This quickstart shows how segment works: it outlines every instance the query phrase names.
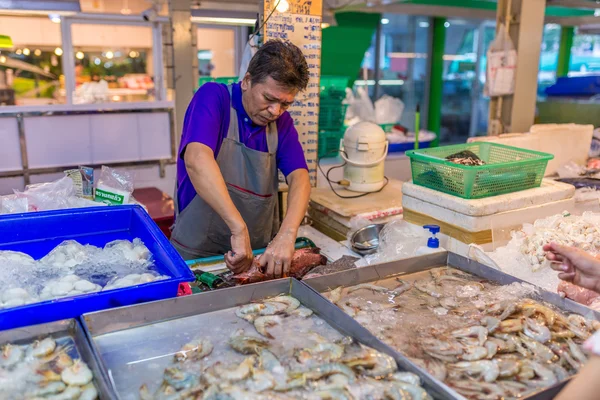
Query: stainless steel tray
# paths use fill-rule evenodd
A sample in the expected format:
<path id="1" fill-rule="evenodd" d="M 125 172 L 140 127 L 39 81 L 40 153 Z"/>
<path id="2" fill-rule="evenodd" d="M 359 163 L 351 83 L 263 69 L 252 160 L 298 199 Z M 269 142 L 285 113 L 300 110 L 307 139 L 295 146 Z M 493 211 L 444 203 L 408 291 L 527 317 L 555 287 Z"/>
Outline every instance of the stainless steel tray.
<path id="1" fill-rule="evenodd" d="M 402 275 L 416 273 L 440 266 L 450 266 L 502 285 L 506 285 L 516 282 L 528 283 L 520 279 L 451 252 L 441 252 L 433 254 L 344 271 L 320 277 L 303 280 L 303 283 L 309 286 L 319 293 L 325 292 L 340 286 L 352 286 L 357 284 L 385 279 L 395 275 Z M 551 293 L 538 287 L 540 293 L 535 297 L 554 305 L 563 311 L 580 314 L 587 318 L 600 320 L 600 314 L 578 303 L 562 298 L 556 293 Z M 405 369 L 417 373 L 426 382 L 433 386 L 442 386 L 449 395 L 455 398 L 462 399 L 465 398 L 432 376 L 428 372 L 414 364 L 406 357 L 387 344 L 383 344 L 384 348 L 378 350 L 394 355 L 399 365 Z M 543 389 L 524 398 L 528 399 L 552 399 L 569 380 L 565 380 L 549 388 Z"/>
<path id="2" fill-rule="evenodd" d="M 296 298 L 305 306 L 313 310 L 317 315 L 342 334 L 351 336 L 365 345 L 394 356 L 394 352 L 336 306 L 307 286 L 294 279 L 279 280 L 208 292 L 190 296 L 85 314 L 82 319 L 94 353 L 99 361 L 101 369 L 110 383 L 115 394 L 118 390 L 118 385 L 124 385 L 115 381 L 109 366 L 127 361 L 122 359 L 115 364 L 115 349 L 133 345 L 134 341 L 141 342 L 150 337 L 153 343 L 138 353 L 140 357 L 145 357 L 144 361 L 160 358 L 178 351 L 182 343 L 174 343 L 177 338 L 180 342 L 182 333 L 179 328 L 183 320 L 199 322 L 199 315 L 219 311 L 283 293 L 288 293 Z M 443 386 L 428 380 L 423 386 L 433 397 L 445 399 L 451 398 Z M 167 354 L 164 349 L 159 352 L 162 356 L 153 354 L 157 341 L 161 335 L 167 341 Z M 146 379 L 162 379 L 163 366 L 156 365 L 157 377 L 145 375 Z M 127 337 L 128 344 L 119 338 Z M 136 360 L 129 360 L 128 364 L 134 364 Z M 128 347 L 128 352 L 135 351 Z M 219 329 L 216 325 L 211 329 Z"/>
<path id="3" fill-rule="evenodd" d="M 94 382 L 101 400 L 108 400 L 114 398 L 111 394 L 108 384 L 104 379 L 90 345 L 87 340 L 85 332 L 77 319 L 67 319 L 59 321 L 8 330 L 0 331 L 0 345 L 7 343 L 25 344 L 49 336 L 57 338 L 71 337 L 74 341 L 78 353 L 81 358 L 91 369 L 94 376 Z"/>

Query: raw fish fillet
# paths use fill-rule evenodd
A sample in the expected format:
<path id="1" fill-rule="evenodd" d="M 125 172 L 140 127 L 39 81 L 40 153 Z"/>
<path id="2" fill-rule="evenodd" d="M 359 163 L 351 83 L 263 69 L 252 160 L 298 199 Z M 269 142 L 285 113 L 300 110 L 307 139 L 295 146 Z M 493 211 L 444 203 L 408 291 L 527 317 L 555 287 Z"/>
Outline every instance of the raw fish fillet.
<path id="1" fill-rule="evenodd" d="M 303 248 L 295 251 L 291 263 L 291 267 L 288 276 L 293 278 L 300 279 L 315 267 L 326 264 L 327 260 L 326 257 L 320 254 L 320 249 L 316 248 Z M 250 269 L 242 273 L 230 277 L 238 284 L 246 284 L 259 282 L 268 280 L 268 278 L 265 274 L 265 270 L 259 265 L 260 256 L 256 256 Z"/>
<path id="2" fill-rule="evenodd" d="M 569 282 L 561 281 L 556 289 L 559 294 L 563 294 L 568 298 L 581 304 L 588 306 L 597 299 L 600 295 L 594 291 L 583 288 Z"/>
<path id="3" fill-rule="evenodd" d="M 346 255 L 335 261 L 329 264 L 316 267 L 303 277 L 307 279 L 320 276 L 356 268 L 355 262 L 359 260 L 359 258 L 351 256 Z"/>

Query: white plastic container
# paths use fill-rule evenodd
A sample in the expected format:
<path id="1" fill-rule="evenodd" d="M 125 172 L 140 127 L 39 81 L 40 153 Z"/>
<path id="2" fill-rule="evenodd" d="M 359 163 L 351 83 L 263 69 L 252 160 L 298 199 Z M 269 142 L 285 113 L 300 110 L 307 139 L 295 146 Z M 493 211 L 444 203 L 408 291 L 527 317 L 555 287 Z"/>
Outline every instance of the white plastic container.
<path id="1" fill-rule="evenodd" d="M 381 127 L 371 122 L 361 122 L 352 126 L 346 131 L 343 139 L 340 143 L 340 154 L 342 158 L 346 163 L 344 170 L 344 179 L 351 182 L 346 189 L 357 192 L 374 192 L 381 189 L 384 185 L 384 162 L 388 152 L 388 144 L 385 133 Z"/>

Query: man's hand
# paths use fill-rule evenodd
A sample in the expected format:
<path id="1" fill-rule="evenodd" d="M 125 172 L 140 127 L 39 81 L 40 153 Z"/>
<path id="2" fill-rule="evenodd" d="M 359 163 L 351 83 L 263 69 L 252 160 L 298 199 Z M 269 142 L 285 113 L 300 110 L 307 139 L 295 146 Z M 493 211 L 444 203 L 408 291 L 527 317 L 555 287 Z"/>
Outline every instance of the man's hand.
<path id="1" fill-rule="evenodd" d="M 559 272 L 558 277 L 564 281 L 571 282 L 581 287 L 595 291 L 600 293 L 600 260 L 589 254 L 581 250 L 571 247 L 559 245 L 555 243 L 545 245 L 543 249 L 547 252 L 546 256 L 548 260 L 552 261 L 551 268 Z"/>
<path id="2" fill-rule="evenodd" d="M 264 254 L 260 259 L 260 263 L 261 267 L 266 266 L 266 275 L 269 279 L 273 279 L 288 276 L 291 266 L 291 262 L 295 249 L 296 231 L 292 230 L 281 230 L 268 246 Z"/>
<path id="3" fill-rule="evenodd" d="M 253 260 L 253 256 L 249 234 L 246 226 L 244 224 L 243 228 L 237 229 L 232 231 L 231 244 L 232 251 L 228 252 L 225 256 L 226 265 L 230 270 L 236 274 L 244 272 L 251 267 Z"/>

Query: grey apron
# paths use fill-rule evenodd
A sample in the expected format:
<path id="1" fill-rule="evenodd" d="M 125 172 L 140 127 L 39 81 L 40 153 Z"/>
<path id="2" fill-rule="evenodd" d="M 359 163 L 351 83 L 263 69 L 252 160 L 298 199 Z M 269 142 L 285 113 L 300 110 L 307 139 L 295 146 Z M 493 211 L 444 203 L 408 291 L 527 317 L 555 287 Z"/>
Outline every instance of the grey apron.
<path id="1" fill-rule="evenodd" d="M 267 126 L 267 152 L 250 149 L 240 142 L 237 112 L 230 105 L 230 121 L 227 136 L 223 141 L 216 161 L 220 169 L 232 201 L 246 223 L 253 249 L 265 248 L 279 230 L 278 191 L 278 175 L 276 161 L 276 155 L 278 144 L 278 133 L 275 121 Z M 187 260 L 224 254 L 231 249 L 231 233 L 224 221 L 197 193 L 191 202 L 180 214 L 177 202 L 177 189 L 175 195 L 176 219 L 171 238 L 171 242 L 183 258 Z M 231 99 L 232 97 L 232 87 L 228 86 Z"/>

